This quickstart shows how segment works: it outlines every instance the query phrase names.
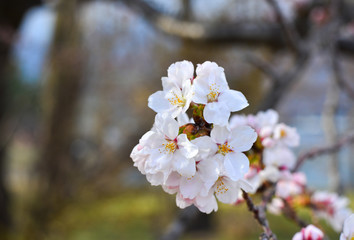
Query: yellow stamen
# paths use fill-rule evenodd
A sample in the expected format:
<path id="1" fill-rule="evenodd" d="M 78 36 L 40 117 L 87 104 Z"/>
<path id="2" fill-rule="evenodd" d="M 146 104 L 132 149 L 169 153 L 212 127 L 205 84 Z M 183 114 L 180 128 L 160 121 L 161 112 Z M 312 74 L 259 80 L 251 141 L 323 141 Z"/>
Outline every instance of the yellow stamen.
<path id="1" fill-rule="evenodd" d="M 217 152 L 225 156 L 227 153 L 232 152 L 233 152 L 233 151 L 230 145 L 227 144 L 227 142 L 223 144 L 218 146 L 218 150 Z"/>
<path id="2" fill-rule="evenodd" d="M 280 132 L 280 137 L 283 138 L 287 136 L 287 132 L 283 129 L 281 129 Z"/>
<path id="3" fill-rule="evenodd" d="M 208 95 L 207 94 L 207 98 L 208 102 L 213 102 L 217 101 L 217 99 L 219 95 L 220 94 L 219 89 L 216 85 L 215 83 L 213 84 L 209 87 L 209 91 L 210 91 Z"/>
<path id="4" fill-rule="evenodd" d="M 219 177 L 218 181 L 217 179 L 216 192 L 218 194 L 223 194 L 227 192 L 229 190 L 225 185 L 222 179 L 222 178 Z"/>
<path id="5" fill-rule="evenodd" d="M 161 144 L 164 146 L 164 150 L 162 150 L 166 153 L 170 154 L 175 152 L 177 148 L 177 146 L 176 142 L 172 141 L 167 141 L 169 142 L 165 144 Z M 162 152 L 161 150 L 160 152 Z"/>
<path id="6" fill-rule="evenodd" d="M 186 101 L 183 97 L 179 97 L 176 93 L 173 93 L 174 96 L 168 99 L 168 100 L 171 104 L 176 106 L 183 107 L 185 105 Z"/>

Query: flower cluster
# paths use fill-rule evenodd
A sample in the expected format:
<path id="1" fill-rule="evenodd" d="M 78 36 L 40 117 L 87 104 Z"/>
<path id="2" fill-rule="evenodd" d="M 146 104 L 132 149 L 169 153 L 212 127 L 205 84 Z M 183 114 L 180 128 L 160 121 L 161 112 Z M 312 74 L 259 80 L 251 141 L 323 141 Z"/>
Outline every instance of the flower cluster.
<path id="1" fill-rule="evenodd" d="M 131 154 L 134 164 L 152 185 L 161 185 L 164 190 L 171 194 L 176 193 L 177 206 L 184 208 L 193 204 L 198 207 L 200 211 L 209 213 L 218 209 L 216 198 L 220 201 L 226 203 L 235 203 L 241 190 L 252 191 L 252 186 L 245 180 L 244 175 L 249 171 L 249 161 L 244 152 L 250 149 L 257 138 L 257 134 L 250 126 L 244 125 L 230 127 L 228 122 L 231 112 L 240 110 L 248 106 L 248 102 L 242 93 L 229 88 L 223 69 L 213 62 L 206 62 L 197 66 L 195 77 L 193 63 L 186 61 L 182 61 L 171 65 L 168 69 L 168 76 L 162 78 L 163 90 L 152 94 L 148 100 L 148 106 L 156 112 L 155 122 L 152 129 L 143 136 L 133 150 Z M 186 110 L 193 110 L 193 119 L 189 121 Z"/>
<path id="2" fill-rule="evenodd" d="M 193 63 L 186 61 L 173 63 L 168 69 L 167 77 L 162 78 L 162 90 L 150 95 L 147 105 L 157 113 L 152 129 L 143 135 L 131 153 L 134 164 L 153 186 L 161 186 L 165 192 L 176 195 L 176 203 L 181 209 L 194 204 L 201 212 L 210 213 L 218 209 L 217 201 L 230 204 L 243 203 L 242 191 L 254 194 L 262 194 L 262 204 L 267 204 L 268 211 L 275 214 L 283 214 L 296 221 L 301 226 L 307 225 L 297 217 L 296 210 L 300 207 L 309 208 L 317 218 L 323 218 L 332 225 L 333 229 L 339 232 L 343 229 L 341 240 L 354 240 L 354 216 L 348 206 L 348 199 L 334 193 L 310 191 L 306 186 L 306 177 L 304 173 L 295 171 L 296 158 L 292 148 L 298 146 L 300 138 L 296 129 L 278 122 L 279 117 L 277 111 L 269 110 L 252 115 L 234 115 L 230 118 L 232 112 L 238 111 L 249 105 L 242 92 L 229 89 L 223 69 L 213 62 L 207 62 L 198 65 L 194 74 Z M 324 233 L 313 225 L 309 225 L 293 236 L 293 240 L 324 239 Z M 273 194 L 264 198 L 268 192 Z"/>
<path id="3" fill-rule="evenodd" d="M 230 120 L 230 125 L 231 129 L 239 126 L 248 125 L 252 127 L 258 134 L 258 139 L 252 150 L 247 153 L 251 161 L 250 171 L 246 174 L 246 178 L 252 183 L 254 189 L 253 193 L 267 181 L 275 183 L 280 180 L 288 180 L 292 177 L 289 171 L 295 166 L 296 159 L 294 154 L 290 148 L 295 147 L 299 145 L 299 136 L 295 128 L 290 127 L 282 123 L 278 123 L 278 113 L 273 110 L 268 110 L 264 112 L 260 112 L 256 115 L 234 115 Z"/>
<path id="4" fill-rule="evenodd" d="M 336 193 L 327 192 L 323 191 L 317 191 L 312 194 L 309 205 L 314 209 L 314 212 L 317 217 L 325 219 L 332 226 L 335 231 L 340 232 L 342 229 L 345 219 L 351 214 L 351 210 L 348 208 L 349 202 L 348 198 L 340 196 Z"/>

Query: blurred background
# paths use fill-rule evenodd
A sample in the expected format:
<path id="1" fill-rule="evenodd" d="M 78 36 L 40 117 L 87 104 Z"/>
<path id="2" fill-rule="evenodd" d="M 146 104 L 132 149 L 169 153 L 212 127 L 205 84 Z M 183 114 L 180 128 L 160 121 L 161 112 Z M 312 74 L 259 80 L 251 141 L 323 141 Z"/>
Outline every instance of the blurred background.
<path id="1" fill-rule="evenodd" d="M 161 88 L 161 77 L 166 76 L 169 65 L 177 61 L 188 60 L 196 64 L 211 60 L 224 68 L 230 87 L 243 92 L 251 105 L 241 113 L 248 114 L 271 108 L 279 111 L 280 121 L 297 128 L 301 137 L 301 146 L 294 151 L 300 153 L 316 147 L 335 143 L 340 137 L 353 132 L 354 126 L 354 1 L 322 0 L 144 0 L 14 0 L 0 1 L 0 239 L 61 240 L 159 239 L 180 212 L 175 203 L 175 196 L 165 194 L 160 187 L 152 187 L 133 165 L 129 155 L 141 136 L 151 128 L 155 114 L 147 105 L 148 96 Z M 309 187 L 313 189 L 330 189 L 354 199 L 354 150 L 352 145 L 343 147 L 338 153 L 319 157 L 305 163 L 301 169 L 306 173 Z M 261 230 L 245 207 L 220 205 L 219 211 L 211 215 L 202 227 L 194 226 L 182 235 L 182 239 L 257 239 Z M 290 239 L 299 229 L 294 223 L 282 217 L 270 216 L 270 224 L 279 239 Z M 338 239 L 339 235 L 328 227 L 327 232 L 331 238 Z"/>

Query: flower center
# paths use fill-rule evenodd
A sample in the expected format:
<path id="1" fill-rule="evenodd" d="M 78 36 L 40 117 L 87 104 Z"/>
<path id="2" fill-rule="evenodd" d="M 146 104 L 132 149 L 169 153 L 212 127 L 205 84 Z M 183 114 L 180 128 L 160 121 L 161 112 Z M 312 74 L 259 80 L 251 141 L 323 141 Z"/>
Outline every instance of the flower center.
<path id="1" fill-rule="evenodd" d="M 216 188 L 216 194 L 223 194 L 227 192 L 229 190 L 225 185 L 221 177 L 219 177 L 219 180 L 218 178 L 216 185 L 217 183 Z"/>
<path id="2" fill-rule="evenodd" d="M 217 152 L 225 156 L 227 153 L 232 152 L 233 152 L 233 151 L 230 145 L 227 142 L 223 144 L 218 146 L 218 150 Z"/>
<path id="3" fill-rule="evenodd" d="M 287 134 L 285 130 L 283 129 L 281 129 L 280 132 L 280 137 L 283 138 L 287 136 Z"/>
<path id="4" fill-rule="evenodd" d="M 173 97 L 172 97 L 167 100 L 171 103 L 170 104 L 177 106 L 182 107 L 185 105 L 186 101 L 183 97 L 179 97 L 176 93 L 173 93 Z"/>
<path id="5" fill-rule="evenodd" d="M 169 141 L 166 143 L 161 145 L 165 146 L 164 147 L 164 151 L 169 154 L 174 153 L 176 151 L 177 147 L 177 143 L 174 141 Z"/>
<path id="6" fill-rule="evenodd" d="M 219 95 L 220 94 L 219 89 L 216 85 L 215 83 L 210 86 L 209 87 L 209 92 L 207 96 L 208 103 L 209 102 L 213 102 L 217 101 L 217 99 Z"/>

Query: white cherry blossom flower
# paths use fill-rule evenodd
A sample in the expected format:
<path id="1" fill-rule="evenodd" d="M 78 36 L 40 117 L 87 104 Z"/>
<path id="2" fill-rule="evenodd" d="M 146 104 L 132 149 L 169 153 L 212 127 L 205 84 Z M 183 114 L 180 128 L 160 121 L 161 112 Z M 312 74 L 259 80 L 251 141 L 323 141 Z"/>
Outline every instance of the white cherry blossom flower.
<path id="1" fill-rule="evenodd" d="M 273 198 L 271 202 L 267 205 L 267 210 L 271 213 L 275 215 L 279 215 L 281 214 L 284 207 L 284 203 L 282 199 L 276 197 L 274 198 Z"/>
<path id="2" fill-rule="evenodd" d="M 248 172 L 245 176 L 245 179 L 252 185 L 253 189 L 253 190 L 249 192 L 253 194 L 256 193 L 258 188 L 266 181 L 277 182 L 280 177 L 281 173 L 279 169 L 276 167 L 272 166 L 268 166 L 263 169 L 263 170 L 259 168 L 252 166 L 251 166 Z"/>
<path id="3" fill-rule="evenodd" d="M 214 159 L 220 163 L 221 169 L 221 174 L 226 176 L 230 178 L 231 180 L 236 181 L 244 176 L 248 172 L 249 166 L 249 161 L 245 154 L 241 152 L 247 151 L 250 149 L 257 138 L 257 134 L 255 132 L 251 127 L 247 126 L 240 126 L 235 128 L 231 131 L 226 127 L 219 126 L 215 125 L 211 132 L 211 138 L 217 147 L 216 156 L 215 154 Z"/>
<path id="4" fill-rule="evenodd" d="M 283 171 L 281 175 L 281 180 L 277 183 L 276 188 L 276 196 L 286 199 L 286 198 L 297 195 L 303 193 L 306 183 L 306 176 L 301 172 L 297 172 L 292 174 L 288 171 Z"/>
<path id="5" fill-rule="evenodd" d="M 311 203 L 316 207 L 314 213 L 319 217 L 324 219 L 328 221 L 335 231 L 339 232 L 342 230 L 345 219 L 353 212 L 348 208 L 349 200 L 345 197 L 337 196 L 339 194 L 322 191 L 318 191 L 313 194 L 311 198 Z"/>
<path id="6" fill-rule="evenodd" d="M 269 148 L 265 148 L 263 154 L 263 163 L 267 166 L 275 166 L 279 168 L 291 170 L 295 166 L 296 160 L 296 158 L 294 154 L 289 148 L 281 146 L 274 146 L 276 147 Z"/>
<path id="7" fill-rule="evenodd" d="M 270 109 L 266 111 L 262 111 L 258 112 L 254 119 L 256 130 L 259 130 L 263 128 L 268 127 L 273 128 L 278 121 L 279 117 L 278 113 L 274 110 L 272 109 Z"/>
<path id="8" fill-rule="evenodd" d="M 190 177 L 194 175 L 196 170 L 194 157 L 198 154 L 198 148 L 188 140 L 186 134 L 182 134 L 178 135 L 179 129 L 179 125 L 177 121 L 166 115 L 157 114 L 155 118 L 154 130 L 149 135 L 149 141 L 147 144 L 149 156 L 147 160 L 145 160 L 145 169 L 146 173 L 151 174 L 163 173 L 164 181 L 165 181 L 172 171 L 176 171 L 181 175 Z"/>
<path id="9" fill-rule="evenodd" d="M 253 187 L 252 186 L 249 182 L 242 178 L 235 181 L 226 176 L 220 176 L 214 185 L 213 190 L 218 200 L 223 203 L 230 204 L 237 202 L 241 193 L 241 189 L 242 189 L 247 192 L 249 192 L 253 191 Z"/>
<path id="10" fill-rule="evenodd" d="M 168 77 L 162 77 L 163 91 L 158 91 L 151 95 L 148 100 L 148 106 L 156 112 L 159 113 L 168 113 L 174 118 L 187 111 L 189 107 L 192 100 L 193 92 L 194 92 L 192 83 L 193 75 L 194 68 L 192 63 L 187 61 L 181 61 L 183 62 L 178 62 L 171 65 L 168 70 Z"/>
<path id="11" fill-rule="evenodd" d="M 298 134 L 295 128 L 290 127 L 282 123 L 278 124 L 277 124 L 274 129 L 274 139 L 280 143 L 290 147 L 295 147 L 299 145 L 299 141 L 300 139 Z"/>
<path id="12" fill-rule="evenodd" d="M 302 228 L 301 232 L 296 233 L 292 239 L 293 240 L 322 240 L 324 239 L 324 235 L 322 231 L 313 225 L 309 225 L 305 228 Z"/>
<path id="13" fill-rule="evenodd" d="M 344 223 L 343 231 L 340 237 L 340 240 L 353 240 L 354 238 L 354 214 L 352 214 L 348 217 L 347 217 Z"/>
<path id="14" fill-rule="evenodd" d="M 216 63 L 207 61 L 197 67 L 196 71 L 197 75 L 193 82 L 194 90 L 193 102 L 200 104 L 204 104 L 205 106 L 203 113 L 204 118 L 207 122 L 225 126 L 228 122 L 231 112 L 238 111 L 248 106 L 248 103 L 245 97 L 240 91 L 230 90 L 224 74 L 224 69 L 218 66 Z"/>
<path id="15" fill-rule="evenodd" d="M 219 172 L 218 164 L 210 158 L 207 158 L 196 162 L 196 172 L 194 176 L 190 177 L 182 177 L 180 183 L 180 192 L 183 198 L 187 198 L 192 199 L 199 195 L 205 197 L 209 194 L 211 188 L 214 184 L 218 178 Z"/>

